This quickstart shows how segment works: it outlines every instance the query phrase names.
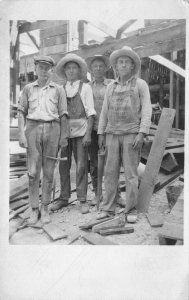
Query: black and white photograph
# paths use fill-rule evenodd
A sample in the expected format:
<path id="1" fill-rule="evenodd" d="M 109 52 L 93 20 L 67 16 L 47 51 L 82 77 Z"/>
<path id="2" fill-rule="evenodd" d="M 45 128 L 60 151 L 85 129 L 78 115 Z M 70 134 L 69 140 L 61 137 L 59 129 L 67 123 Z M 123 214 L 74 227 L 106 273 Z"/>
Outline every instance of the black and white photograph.
<path id="1" fill-rule="evenodd" d="M 180 1 L 165 15 L 159 6 L 157 14 L 152 10 L 158 5 L 153 1 L 142 1 L 139 6 L 144 13 L 132 12 L 132 1 L 97 1 L 88 2 L 79 0 L 75 8 L 80 7 L 77 14 L 74 8 L 74 1 L 70 2 L 72 9 L 61 13 L 57 11 L 67 6 L 65 1 L 33 1 L 34 6 L 19 1 L 7 5 L 11 13 L 0 20 L 4 27 L 5 45 L 1 49 L 7 69 L 1 80 L 6 96 L 6 111 L 3 105 L 1 110 L 2 134 L 2 150 L 1 180 L 4 206 L 2 213 L 1 240 L 2 260 L 0 292 L 2 300 L 85 299 L 110 299 L 141 300 L 188 299 L 188 228 L 187 180 L 188 92 L 188 1 Z M 139 1 L 133 1 L 133 10 Z M 129 9 L 124 15 L 127 2 Z M 19 10 L 23 3 L 23 12 Z M 22 276 L 17 276 L 17 270 Z"/>

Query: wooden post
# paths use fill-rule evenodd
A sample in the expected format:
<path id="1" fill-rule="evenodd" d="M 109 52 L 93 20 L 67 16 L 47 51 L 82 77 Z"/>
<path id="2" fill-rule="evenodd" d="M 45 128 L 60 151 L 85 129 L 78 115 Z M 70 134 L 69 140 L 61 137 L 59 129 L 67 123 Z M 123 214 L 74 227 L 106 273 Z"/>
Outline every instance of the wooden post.
<path id="1" fill-rule="evenodd" d="M 170 71 L 170 84 L 169 99 L 169 107 L 172 108 L 173 108 L 173 95 L 174 81 L 174 73 L 171 69 Z M 171 53 L 171 62 L 173 58 L 173 53 Z"/>
<path id="2" fill-rule="evenodd" d="M 87 45 L 88 44 L 87 31 L 87 22 L 83 20 L 79 20 L 78 25 L 79 41 L 79 47 L 83 45 Z"/>
<path id="3" fill-rule="evenodd" d="M 140 184 L 138 196 L 138 205 L 137 209 L 141 212 L 148 211 L 149 204 L 151 199 L 155 184 L 156 184 L 157 178 L 161 164 L 168 136 L 169 136 L 174 118 L 175 114 L 175 110 L 168 108 L 164 108 L 161 115 L 158 126 L 152 146 L 149 154 L 145 170 Z"/>
<path id="4" fill-rule="evenodd" d="M 175 127 L 178 128 L 179 128 L 179 104 L 180 88 L 179 76 L 177 73 L 176 78 L 176 123 Z"/>

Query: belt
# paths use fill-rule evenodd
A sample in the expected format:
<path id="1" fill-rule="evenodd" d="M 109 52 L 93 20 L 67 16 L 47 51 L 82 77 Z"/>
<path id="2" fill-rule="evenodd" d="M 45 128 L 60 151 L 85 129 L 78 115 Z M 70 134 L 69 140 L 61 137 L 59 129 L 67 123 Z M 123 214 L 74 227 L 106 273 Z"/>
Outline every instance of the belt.
<path id="1" fill-rule="evenodd" d="M 38 119 L 40 120 L 30 119 L 27 118 L 28 121 L 37 122 L 42 123 L 46 123 L 59 122 L 56 120 L 52 120 L 48 121 L 42 120 Z"/>

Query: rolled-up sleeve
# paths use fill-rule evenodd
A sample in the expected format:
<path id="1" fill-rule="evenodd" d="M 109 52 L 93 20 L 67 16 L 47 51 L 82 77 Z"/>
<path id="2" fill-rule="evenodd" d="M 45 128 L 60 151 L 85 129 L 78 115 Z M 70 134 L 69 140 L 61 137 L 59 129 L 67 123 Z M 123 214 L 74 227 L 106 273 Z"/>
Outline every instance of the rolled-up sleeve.
<path id="1" fill-rule="evenodd" d="M 25 86 L 21 93 L 19 97 L 18 105 L 18 109 L 16 110 L 23 112 L 25 116 L 26 115 L 28 114 L 28 86 Z"/>
<path id="2" fill-rule="evenodd" d="M 83 83 L 83 85 L 81 93 L 81 99 L 83 103 L 85 110 L 87 118 L 90 116 L 95 116 L 96 114 L 96 112 L 94 108 L 94 103 L 93 94 L 91 86 L 87 83 Z"/>
<path id="3" fill-rule="evenodd" d="M 139 94 L 141 102 L 141 119 L 139 132 L 147 134 L 149 133 L 149 129 L 151 124 L 152 108 L 150 97 L 150 95 L 149 88 L 147 84 L 144 80 L 140 79 L 138 82 L 139 86 Z"/>
<path id="4" fill-rule="evenodd" d="M 112 87 L 112 84 L 109 84 L 106 90 L 103 103 L 102 109 L 100 115 L 98 129 L 98 134 L 104 134 L 105 132 L 106 127 L 108 122 L 108 100 L 110 91 Z"/>
<path id="5" fill-rule="evenodd" d="M 60 118 L 64 115 L 68 115 L 67 107 L 67 103 L 66 94 L 64 88 L 60 86 L 61 87 L 58 87 L 59 96 L 58 107 L 58 113 Z"/>

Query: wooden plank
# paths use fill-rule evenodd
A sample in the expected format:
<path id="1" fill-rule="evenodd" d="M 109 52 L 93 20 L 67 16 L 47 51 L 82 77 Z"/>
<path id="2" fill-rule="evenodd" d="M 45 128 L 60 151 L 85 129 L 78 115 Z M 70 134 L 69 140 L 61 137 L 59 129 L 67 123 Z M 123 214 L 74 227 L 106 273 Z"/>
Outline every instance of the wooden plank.
<path id="1" fill-rule="evenodd" d="M 174 171 L 170 174 L 164 174 L 164 173 L 160 171 L 158 175 L 158 178 L 160 182 L 160 185 L 156 188 L 155 188 L 154 192 L 157 192 L 158 191 L 171 182 L 175 179 L 181 174 L 183 173 L 183 169 L 179 169 L 179 170 Z"/>
<path id="2" fill-rule="evenodd" d="M 179 117 L 180 113 L 179 109 L 180 109 L 179 105 L 180 99 L 179 100 L 180 96 L 180 79 L 178 73 L 176 76 L 176 125 L 175 123 L 176 128 L 179 128 Z"/>
<path id="3" fill-rule="evenodd" d="M 44 231 L 49 235 L 49 236 L 53 241 L 64 238 L 68 237 L 66 236 L 68 235 L 64 233 L 66 232 L 61 231 L 63 230 L 61 229 L 56 225 L 52 223 L 50 223 L 43 226 Z"/>
<path id="4" fill-rule="evenodd" d="M 175 148 L 179 147 L 183 147 L 184 145 L 184 141 L 182 142 L 174 142 L 170 143 L 172 142 L 166 144 L 166 149 Z"/>
<path id="5" fill-rule="evenodd" d="M 159 232 L 159 236 L 162 237 L 175 240 L 183 240 L 183 225 L 176 224 L 172 223 L 165 222 L 163 227 L 162 228 Z"/>
<path id="6" fill-rule="evenodd" d="M 149 205 L 150 201 L 154 188 L 162 160 L 163 155 L 167 141 L 175 115 L 175 110 L 167 108 L 163 108 L 162 112 L 157 130 L 151 149 L 146 166 L 143 177 L 142 177 L 139 189 L 138 198 L 138 210 L 142 212 L 148 210 Z"/>
<path id="7" fill-rule="evenodd" d="M 74 235 L 71 237 L 71 239 L 68 244 L 69 245 L 73 244 L 73 243 L 81 237 L 81 236 L 80 232 L 78 235 L 78 233 Z"/>
<path id="8" fill-rule="evenodd" d="M 16 210 L 12 212 L 9 216 L 9 220 L 13 219 L 15 217 L 23 212 L 27 209 L 28 209 L 29 205 L 28 204 L 24 206 L 19 208 L 19 209 Z"/>
<path id="9" fill-rule="evenodd" d="M 116 39 L 120 39 L 123 32 L 131 26 L 131 25 L 137 21 L 137 19 L 132 19 L 130 20 L 125 23 L 117 30 Z"/>
<path id="10" fill-rule="evenodd" d="M 89 243 L 89 244 L 96 245 L 116 245 L 116 244 L 105 238 L 96 233 L 91 233 L 93 232 L 89 233 L 83 236 L 83 239 Z"/>
<path id="11" fill-rule="evenodd" d="M 29 176 L 25 175 L 19 178 L 20 179 L 13 181 L 15 182 L 10 182 L 10 196 L 9 194 L 10 200 L 11 200 L 16 197 L 25 192 L 28 191 L 28 177 Z"/>
<path id="12" fill-rule="evenodd" d="M 41 30 L 40 33 L 40 40 L 42 40 L 48 37 L 50 37 L 60 35 L 67 34 L 68 30 L 68 24 L 62 24 L 64 25 L 53 26 L 47 29 Z"/>
<path id="13" fill-rule="evenodd" d="M 88 22 L 87 22 L 84 20 L 79 20 L 78 25 L 79 41 L 79 47 L 81 47 L 83 45 L 87 45 L 88 43 L 88 29 L 87 31 L 88 26 Z"/>
<path id="14" fill-rule="evenodd" d="M 134 231 L 134 230 L 133 226 L 127 226 L 125 227 L 121 227 L 109 228 L 100 230 L 100 235 L 104 236 L 111 235 L 122 234 L 126 234 L 133 233 Z"/>
<path id="15" fill-rule="evenodd" d="M 169 69 L 174 72 L 175 72 L 185 78 L 185 70 L 171 61 L 160 55 L 153 55 L 155 56 L 150 56 L 151 59 L 155 61 Z"/>
<path id="16" fill-rule="evenodd" d="M 66 20 L 59 21 L 55 20 L 47 20 L 49 21 L 43 20 L 39 20 L 35 22 L 25 22 L 19 26 L 19 34 L 31 31 L 38 29 L 42 30 L 53 27 L 54 26 L 58 26 L 63 25 L 61 26 L 68 24 L 68 21 Z"/>
<path id="17" fill-rule="evenodd" d="M 161 169 L 165 170 L 167 172 L 171 172 L 176 168 L 178 167 L 178 164 L 175 158 L 173 153 L 169 153 L 165 154 L 167 155 L 163 154 L 163 159 L 161 165 Z"/>
<path id="18" fill-rule="evenodd" d="M 177 153 L 184 153 L 184 147 L 179 147 L 177 148 L 171 148 L 167 150 L 164 151 L 164 156 L 168 153 L 174 153 L 172 154 Z"/>
<path id="19" fill-rule="evenodd" d="M 161 227 L 163 225 L 164 221 L 163 217 L 159 214 L 157 213 L 149 213 L 147 214 L 146 215 L 148 220 L 152 228 L 153 227 Z"/>
<path id="20" fill-rule="evenodd" d="M 28 204 L 28 200 L 22 200 L 24 199 L 20 200 L 15 202 L 13 202 L 10 204 L 10 208 L 11 210 L 15 210 L 27 204 Z"/>
<path id="21" fill-rule="evenodd" d="M 103 229 L 109 228 L 113 226 L 124 226 L 125 224 L 125 215 L 124 217 L 122 216 L 118 216 L 120 217 L 116 217 L 111 220 L 109 220 L 105 222 L 98 224 L 92 227 L 92 231 L 95 233 L 96 233 Z"/>
<path id="22" fill-rule="evenodd" d="M 89 23 L 103 32 L 109 35 L 110 36 L 115 38 L 117 34 L 116 30 L 115 30 L 108 25 L 104 24 L 106 23 L 95 21 L 91 22 L 89 22 Z"/>
<path id="23" fill-rule="evenodd" d="M 66 53 L 68 45 L 66 44 L 63 44 L 59 45 L 54 45 L 49 47 L 41 48 L 41 52 L 40 50 L 41 55 L 50 55 L 54 53 Z"/>
<path id="24" fill-rule="evenodd" d="M 41 46 L 42 48 L 51 46 L 56 45 L 62 44 L 66 44 L 68 40 L 68 35 L 66 34 L 62 35 L 60 35 L 46 38 L 41 41 Z"/>
<path id="25" fill-rule="evenodd" d="M 24 211 L 24 212 L 19 214 L 19 218 L 20 217 L 23 219 L 28 219 L 30 217 L 32 210 L 31 206 L 30 208 L 29 206 L 28 209 Z"/>
<path id="26" fill-rule="evenodd" d="M 105 218 L 100 220 L 92 220 L 87 223 L 83 224 L 78 227 L 81 229 L 90 229 L 94 226 L 98 224 L 100 224 L 109 220 L 113 219 L 113 217 L 107 217 L 109 218 Z"/>

